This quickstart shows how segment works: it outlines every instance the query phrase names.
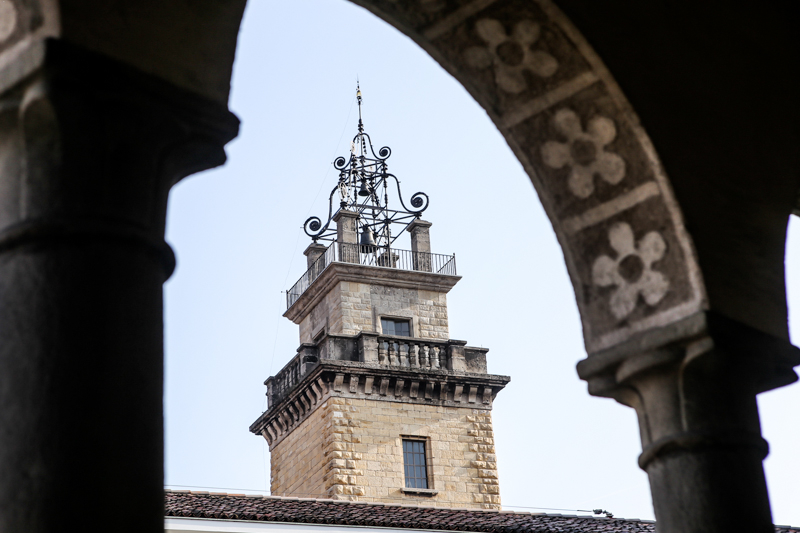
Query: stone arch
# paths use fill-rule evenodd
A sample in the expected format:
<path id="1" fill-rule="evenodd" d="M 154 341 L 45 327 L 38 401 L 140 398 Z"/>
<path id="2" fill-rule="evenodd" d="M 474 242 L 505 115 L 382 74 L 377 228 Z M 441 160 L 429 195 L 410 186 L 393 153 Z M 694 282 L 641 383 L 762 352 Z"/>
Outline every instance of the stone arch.
<path id="1" fill-rule="evenodd" d="M 590 354 L 608 350 L 643 332 L 678 322 L 706 308 L 702 276 L 672 188 L 652 144 L 632 108 L 607 68 L 575 27 L 552 1 L 474 0 L 466 3 L 441 0 L 353 0 L 404 32 L 454 76 L 489 114 L 532 180 L 562 246 L 582 320 L 586 349 Z"/>
<path id="2" fill-rule="evenodd" d="M 531 178 L 560 241 L 581 314 L 586 348 L 590 354 L 606 350 L 640 333 L 688 318 L 706 307 L 702 276 L 673 191 L 653 146 L 633 110 L 606 67 L 579 32 L 552 1 L 474 0 L 466 2 L 443 0 L 353 0 L 407 34 L 452 74 L 488 113 Z M 121 61 L 223 105 L 227 100 L 238 25 L 244 10 L 244 1 L 194 3 L 120 2 L 98 3 L 78 0 L 61 3 L 60 13 L 48 2 L 19 3 L 21 18 L 30 21 L 11 32 L 3 46 L 20 48 L 27 40 L 53 36 Z"/>
<path id="3" fill-rule="evenodd" d="M 648 126 L 673 174 L 671 184 L 630 104 L 585 39 L 550 0 L 354 0 L 410 36 L 464 85 L 492 118 L 531 177 L 560 240 L 580 308 L 589 358 L 578 367 L 592 394 L 609 395 L 638 409 L 644 450 L 638 463 L 649 473 L 660 531 L 767 530 L 772 522 L 761 462 L 768 449 L 760 434 L 755 394 L 794 381 L 799 351 L 788 343 L 782 259 L 786 220 L 797 202 L 797 91 L 789 76 L 775 76 L 788 54 L 765 54 L 762 50 L 794 51 L 796 17 L 776 1 L 756 8 L 703 4 L 605 3 L 559 0 L 596 44 L 644 115 L 641 95 L 677 71 L 692 79 L 690 91 L 674 93 L 653 128 L 654 97 L 649 103 Z M 181 177 L 224 162 L 222 147 L 236 134 L 237 120 L 226 110 L 230 76 L 244 0 L 5 0 L 0 15 L 0 269 L 3 297 L 0 301 L 0 413 L 0 433 L 5 434 L 0 487 L 0 528 L 25 530 L 81 519 L 80 495 L 117 480 L 104 459 L 126 457 L 125 499 L 140 512 L 126 524 L 129 531 L 159 530 L 163 524 L 161 401 L 161 284 L 172 263 L 163 238 L 167 191 Z M 660 74 L 636 84 L 636 61 L 628 43 L 655 42 Z M 113 518 L 117 494 L 96 492 L 97 519 Z M 747 80 L 738 64 L 719 57 L 720 43 L 750 60 Z M 692 35 L 676 54 L 662 45 L 674 37 L 676 21 Z M 629 39 L 609 39 L 609 17 L 626 18 Z M 705 120 L 704 84 L 713 87 L 715 121 Z M 79 332 L 88 324 L 105 333 L 88 346 Z M 705 142 L 715 128 L 723 131 L 726 147 Z M 683 138 L 686 130 L 704 150 L 687 151 Z M 698 247 L 695 254 L 683 221 L 682 209 Z M 728 157 L 731 147 L 749 153 L 740 159 Z M 678 109 L 690 127 L 668 117 Z M 626 58 L 612 65 L 610 48 Z M 653 8 L 665 17 L 653 26 Z M 57 385 L 39 381 L 57 374 Z M 134 433 L 136 440 L 107 437 Z M 707 313 L 706 287 L 714 313 Z M 63 364 L 98 360 L 108 364 Z"/>

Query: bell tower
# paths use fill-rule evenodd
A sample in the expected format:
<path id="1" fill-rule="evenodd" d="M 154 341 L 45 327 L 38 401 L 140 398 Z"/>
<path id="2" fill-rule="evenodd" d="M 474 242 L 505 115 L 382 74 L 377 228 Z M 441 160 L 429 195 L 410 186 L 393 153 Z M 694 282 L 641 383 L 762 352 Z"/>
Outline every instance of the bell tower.
<path id="1" fill-rule="evenodd" d="M 417 192 L 405 204 L 398 179 L 389 172 L 387 161 L 392 152 L 387 146 L 375 151 L 361 119 L 362 94 L 358 90 L 359 122 L 349 155 L 333 161 L 340 176 L 330 195 L 327 222 L 312 216 L 303 226 L 313 242 L 305 251 L 308 269 L 288 292 L 285 316 L 300 326 L 300 344 L 297 354 L 280 372 L 266 380 L 268 408 L 249 428 L 266 439 L 271 450 L 271 491 L 273 495 L 396 503 L 424 503 L 442 506 L 498 509 L 500 501 L 491 413 L 494 398 L 511 378 L 487 373 L 486 350 L 449 337 L 447 294 L 459 280 L 454 256 L 431 252 L 430 223 L 421 218 L 430 201 L 425 193 Z M 410 249 L 397 248 L 398 237 L 410 240 Z"/>

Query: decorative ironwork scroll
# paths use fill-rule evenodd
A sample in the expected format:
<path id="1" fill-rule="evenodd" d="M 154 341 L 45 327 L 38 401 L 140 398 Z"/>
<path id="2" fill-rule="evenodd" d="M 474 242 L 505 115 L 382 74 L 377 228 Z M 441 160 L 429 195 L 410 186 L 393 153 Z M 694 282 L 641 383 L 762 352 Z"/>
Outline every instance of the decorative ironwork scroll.
<path id="1" fill-rule="evenodd" d="M 308 218 L 304 224 L 304 230 L 315 242 L 322 240 L 335 241 L 337 232 L 331 223 L 339 209 L 358 213 L 358 230 L 362 237 L 362 244 L 369 240 L 369 246 L 388 248 L 403 232 L 414 219 L 419 218 L 429 205 L 428 195 L 423 192 L 417 192 L 410 197 L 408 206 L 403 198 L 398 178 L 389 172 L 387 161 L 393 151 L 386 145 L 375 152 L 370 136 L 365 132 L 361 115 L 362 95 L 358 87 L 357 96 L 359 111 L 358 134 L 353 138 L 349 157 L 340 156 L 332 163 L 339 172 L 338 182 L 329 195 L 329 210 L 326 222 L 315 216 Z M 394 198 L 396 193 L 398 208 L 390 208 L 390 196 Z M 371 233 L 371 239 L 363 237 L 365 232 Z M 334 204 L 338 196 L 338 209 L 334 210 Z"/>

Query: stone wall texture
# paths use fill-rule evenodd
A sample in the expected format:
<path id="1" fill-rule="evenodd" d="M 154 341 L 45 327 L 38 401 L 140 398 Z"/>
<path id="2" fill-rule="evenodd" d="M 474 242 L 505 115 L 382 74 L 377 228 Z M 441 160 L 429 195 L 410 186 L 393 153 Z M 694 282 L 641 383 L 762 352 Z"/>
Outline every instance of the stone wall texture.
<path id="1" fill-rule="evenodd" d="M 305 497 L 318 497 L 374 502 L 424 504 L 452 507 L 500 509 L 500 498 L 491 415 L 489 410 L 330 397 L 296 429 L 272 449 L 272 494 Z M 402 436 L 424 438 L 427 442 L 429 487 L 438 493 L 434 495 L 409 494 L 403 491 L 405 485 L 402 449 Z"/>
<path id="2" fill-rule="evenodd" d="M 325 455 L 321 436 L 329 425 L 329 400 L 313 413 L 271 450 L 271 494 L 278 496 L 293 496 L 309 498 L 321 498 L 326 497 L 323 480 Z"/>
<path id="3" fill-rule="evenodd" d="M 315 337 L 324 329 L 329 333 L 341 333 L 343 329 L 342 300 L 341 288 L 342 282 L 335 285 L 301 322 L 299 330 L 301 343 L 312 343 Z"/>
<path id="4" fill-rule="evenodd" d="M 446 293 L 412 288 L 403 288 L 353 282 L 339 282 L 300 324 L 300 343 L 311 343 L 316 335 L 326 326 L 329 334 L 356 335 L 362 331 L 380 332 L 380 318 L 384 316 L 410 319 L 412 323 L 412 337 L 447 340 L 449 337 Z"/>

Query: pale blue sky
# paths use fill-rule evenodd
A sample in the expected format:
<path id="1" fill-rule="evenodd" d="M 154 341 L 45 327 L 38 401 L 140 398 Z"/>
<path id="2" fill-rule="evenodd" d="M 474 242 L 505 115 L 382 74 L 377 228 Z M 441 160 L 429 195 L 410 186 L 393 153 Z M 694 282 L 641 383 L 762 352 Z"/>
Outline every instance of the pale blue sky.
<path id="1" fill-rule="evenodd" d="M 306 270 L 303 250 L 309 241 L 300 228 L 307 216 L 327 213 L 327 197 L 337 178 L 330 165 L 335 156 L 345 154 L 356 128 L 355 76 L 363 83 L 365 124 L 375 143 L 393 147 L 390 165 L 408 194 L 421 189 L 429 194 L 432 247 L 438 253 L 456 253 L 461 281 L 449 295 L 451 337 L 489 348 L 489 371 L 513 377 L 494 405 L 494 417 L 502 499 L 505 506 L 571 509 L 605 508 L 622 517 L 653 518 L 646 475 L 636 465 L 640 447 L 635 412 L 610 400 L 590 397 L 575 371 L 575 363 L 585 357 L 576 305 L 559 246 L 529 180 L 492 123 L 464 89 L 409 39 L 362 9 L 342 0 L 250 0 L 240 36 L 230 106 L 242 121 L 240 136 L 228 146 L 228 165 L 190 178 L 173 188 L 166 236 L 178 256 L 178 268 L 166 287 L 166 482 L 172 485 L 258 491 L 268 489 L 268 452 L 264 440 L 249 433 L 248 426 L 266 408 L 263 381 L 292 358 L 299 343 L 297 327 L 283 317 L 286 290 Z M 800 459 L 795 452 L 800 441 L 800 386 L 795 385 L 759 396 L 764 433 L 772 449 L 766 465 L 775 522 L 800 525 Z M 787 257 L 790 311 L 800 307 L 800 226 L 796 217 L 791 224 Z M 799 311 L 791 314 L 795 343 L 800 335 Z"/>

